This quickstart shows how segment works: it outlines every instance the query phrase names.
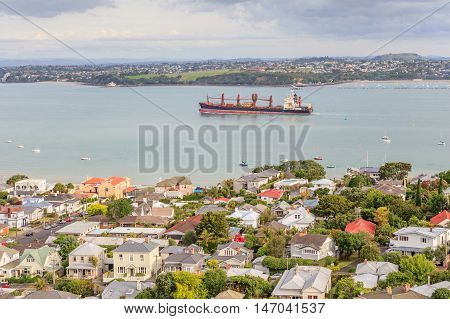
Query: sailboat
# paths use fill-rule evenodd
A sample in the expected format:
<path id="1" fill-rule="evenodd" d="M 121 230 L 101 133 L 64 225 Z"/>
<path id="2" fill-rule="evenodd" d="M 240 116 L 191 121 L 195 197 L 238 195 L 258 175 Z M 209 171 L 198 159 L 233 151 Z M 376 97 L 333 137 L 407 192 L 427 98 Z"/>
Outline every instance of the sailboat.
<path id="1" fill-rule="evenodd" d="M 243 161 L 239 164 L 241 167 L 247 167 L 248 166 L 247 162 Z"/>
<path id="2" fill-rule="evenodd" d="M 445 141 L 441 140 L 440 140 L 437 145 L 441 146 L 445 146 L 446 145 Z"/>

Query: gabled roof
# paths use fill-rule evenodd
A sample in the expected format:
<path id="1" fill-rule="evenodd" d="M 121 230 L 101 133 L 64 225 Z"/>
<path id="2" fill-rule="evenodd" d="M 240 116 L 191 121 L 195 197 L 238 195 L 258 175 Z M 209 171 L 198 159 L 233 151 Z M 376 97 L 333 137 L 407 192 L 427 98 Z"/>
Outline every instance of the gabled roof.
<path id="1" fill-rule="evenodd" d="M 271 189 L 264 191 L 258 194 L 259 197 L 266 197 L 271 198 L 275 200 L 278 200 L 283 196 L 284 192 L 283 190 L 274 189 Z"/>
<path id="2" fill-rule="evenodd" d="M 74 255 L 93 256 L 95 256 L 101 254 L 104 250 L 105 249 L 95 244 L 88 242 L 87 242 L 83 244 L 74 249 L 70 254 L 71 256 Z"/>
<path id="3" fill-rule="evenodd" d="M 27 295 L 24 299 L 78 299 L 81 297 L 78 295 L 76 295 L 69 292 L 54 290 L 47 291 L 43 290 L 38 290 Z"/>
<path id="4" fill-rule="evenodd" d="M 398 265 L 393 264 L 389 262 L 388 262 L 366 261 L 365 262 L 359 263 L 357 266 L 355 273 L 359 275 L 360 274 L 369 274 L 381 276 L 382 275 L 386 275 L 392 272 L 394 272 L 398 271 Z"/>
<path id="5" fill-rule="evenodd" d="M 187 218 L 186 220 L 185 220 L 178 223 L 170 228 L 165 232 L 166 234 L 172 232 L 176 231 L 182 233 L 186 233 L 189 231 L 194 231 L 196 226 L 200 223 L 203 217 L 203 215 L 198 215 Z"/>
<path id="6" fill-rule="evenodd" d="M 430 298 L 434 291 L 437 289 L 443 288 L 450 289 L 450 282 L 448 281 L 443 281 L 430 285 L 426 284 L 421 286 L 417 286 L 412 288 L 413 291 L 420 294 Z"/>
<path id="7" fill-rule="evenodd" d="M 196 253 L 195 254 L 185 253 L 176 253 L 168 256 L 164 261 L 165 264 L 170 263 L 177 263 L 191 265 L 195 265 L 197 264 L 205 258 L 205 255 L 200 254 Z"/>
<path id="8" fill-rule="evenodd" d="M 362 232 L 367 233 L 373 236 L 375 235 L 376 226 L 377 225 L 369 221 L 367 221 L 361 218 L 358 219 L 348 224 L 347 223 L 345 230 L 348 233 L 357 233 Z"/>
<path id="9" fill-rule="evenodd" d="M 214 299 L 244 299 L 244 297 L 245 295 L 239 292 L 234 291 L 229 289 L 218 294 Z"/>
<path id="10" fill-rule="evenodd" d="M 277 284 L 272 294 L 280 296 L 287 295 L 301 295 L 301 292 L 308 288 L 312 288 L 322 293 L 326 292 L 331 276 L 332 271 L 326 268 L 317 266 L 297 266 L 289 270 L 286 270 L 280 280 Z"/>
<path id="11" fill-rule="evenodd" d="M 5 254 L 12 256 L 19 253 L 19 251 L 10 248 L 2 245 L 0 245 L 0 259 Z M 0 228 L 1 230 L 1 226 Z"/>
<path id="12" fill-rule="evenodd" d="M 446 210 L 445 210 L 432 217 L 430 221 L 432 223 L 430 224 L 436 225 L 440 224 L 445 221 L 450 221 L 450 212 Z"/>
<path id="13" fill-rule="evenodd" d="M 116 176 L 112 176 L 108 178 L 107 181 L 108 182 L 114 186 L 115 186 L 125 181 L 126 181 L 126 179 L 122 177 Z"/>
<path id="14" fill-rule="evenodd" d="M 179 185 L 192 185 L 192 183 L 188 177 L 182 176 L 177 176 L 167 179 L 161 181 L 156 184 L 157 187 L 173 187 Z"/>
<path id="15" fill-rule="evenodd" d="M 228 217 L 233 218 L 237 218 L 242 220 L 243 221 L 256 221 L 260 218 L 260 214 L 256 212 L 252 211 L 244 211 L 236 209 L 232 214 L 228 215 Z"/>
<path id="16" fill-rule="evenodd" d="M 113 250 L 114 253 L 119 252 L 128 252 L 147 253 L 159 248 L 159 246 L 155 243 L 151 242 L 147 243 L 146 242 L 142 243 L 138 243 L 133 241 L 127 241 L 125 243 Z"/>
<path id="17" fill-rule="evenodd" d="M 102 184 L 105 180 L 104 178 L 94 177 L 93 177 L 83 182 L 82 183 L 82 184 L 87 185 L 95 185 Z"/>
<path id="18" fill-rule="evenodd" d="M 48 256 L 56 251 L 55 248 L 50 247 L 46 245 L 42 247 L 35 249 L 25 249 L 21 256 L 20 257 L 20 262 L 21 262 L 27 258 L 28 256 L 32 256 L 35 262 L 39 264 L 43 267 Z"/>
<path id="19" fill-rule="evenodd" d="M 329 237 L 327 235 L 315 234 L 310 234 L 302 235 L 301 233 L 297 233 L 290 241 L 289 244 L 292 245 L 300 245 L 304 247 L 311 247 L 317 250 L 321 250 L 320 249 L 325 242 Z"/>
<path id="20" fill-rule="evenodd" d="M 442 234 L 447 232 L 448 230 L 445 228 L 441 228 L 437 227 L 432 229 L 424 227 L 405 227 L 395 232 L 394 235 L 398 236 L 399 235 L 404 235 L 415 234 L 431 238 L 435 238 Z"/>

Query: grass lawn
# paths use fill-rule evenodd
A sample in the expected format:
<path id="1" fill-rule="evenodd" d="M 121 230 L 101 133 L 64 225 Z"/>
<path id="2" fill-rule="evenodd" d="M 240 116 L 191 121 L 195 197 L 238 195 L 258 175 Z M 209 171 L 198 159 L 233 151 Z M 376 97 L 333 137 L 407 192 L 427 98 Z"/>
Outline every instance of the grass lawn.
<path id="1" fill-rule="evenodd" d="M 212 70 L 200 71 L 186 72 L 174 74 L 164 74 L 164 76 L 169 77 L 174 77 L 181 76 L 180 82 L 191 82 L 196 80 L 202 77 L 207 77 L 219 75 L 235 73 L 240 72 L 236 70 L 221 69 L 219 70 Z M 128 75 L 124 78 L 133 79 L 131 80 L 148 79 L 154 78 L 162 75 L 160 74 L 137 74 L 133 75 Z"/>

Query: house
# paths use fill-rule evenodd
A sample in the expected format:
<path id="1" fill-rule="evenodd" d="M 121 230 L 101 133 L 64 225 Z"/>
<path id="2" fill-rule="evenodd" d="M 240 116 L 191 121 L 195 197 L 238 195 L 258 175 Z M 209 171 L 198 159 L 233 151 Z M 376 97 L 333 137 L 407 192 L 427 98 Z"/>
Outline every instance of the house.
<path id="1" fill-rule="evenodd" d="M 192 194 L 194 190 L 194 186 L 193 186 L 191 181 L 188 177 L 182 176 L 176 176 L 171 178 L 163 180 L 157 183 L 155 187 L 155 192 L 158 193 L 163 193 L 171 191 L 175 191 L 180 193 L 182 197 L 183 196 L 191 195 Z"/>
<path id="2" fill-rule="evenodd" d="M 292 258 L 300 258 L 314 260 L 320 260 L 324 258 L 329 256 L 334 257 L 337 255 L 337 250 L 333 239 L 325 235 L 317 234 L 308 234 L 304 235 L 298 232 L 289 242 L 290 247 L 290 254 Z"/>
<path id="3" fill-rule="evenodd" d="M 102 275 L 104 265 L 105 257 L 105 249 L 95 244 L 87 242 L 79 246 L 69 253 L 68 259 L 69 261 L 69 265 L 66 270 L 67 278 L 84 279 L 94 279 Z"/>
<path id="4" fill-rule="evenodd" d="M 230 200 L 229 198 L 221 197 L 219 198 L 215 198 L 213 202 L 213 203 L 217 205 L 221 204 L 225 204 L 226 205 Z"/>
<path id="5" fill-rule="evenodd" d="M 376 181 L 380 179 L 380 176 L 379 167 L 362 167 L 359 169 L 359 173 L 363 175 L 365 175 L 371 178 Z"/>
<path id="6" fill-rule="evenodd" d="M 99 222 L 80 221 L 76 221 L 56 231 L 57 236 L 58 235 L 66 235 L 81 236 L 85 236 L 90 232 L 101 227 Z"/>
<path id="7" fill-rule="evenodd" d="M 211 259 L 215 259 L 219 261 L 219 266 L 223 268 L 233 268 L 231 267 L 240 268 L 244 268 L 244 266 L 252 260 L 253 256 L 253 251 L 244 247 L 244 243 L 238 243 L 233 241 L 228 243 L 219 245 L 215 253 L 211 257 Z"/>
<path id="8" fill-rule="evenodd" d="M 39 208 L 48 213 L 52 213 L 53 211 L 53 207 L 51 203 L 45 201 L 43 197 L 26 197 L 21 200 L 23 208 L 28 207 Z"/>
<path id="9" fill-rule="evenodd" d="M 167 238 L 171 238 L 175 240 L 180 241 L 186 232 L 195 231 L 195 227 L 200 223 L 203 217 L 202 215 L 198 215 L 187 218 L 187 219 L 176 224 L 170 228 L 164 233 Z"/>
<path id="10" fill-rule="evenodd" d="M 440 289 L 450 289 L 450 281 L 444 281 L 433 284 L 429 283 L 424 285 L 412 287 L 411 290 L 417 293 L 426 297 L 431 298 L 431 297 L 435 290 Z"/>
<path id="11" fill-rule="evenodd" d="M 155 216 L 147 215 L 145 216 L 126 216 L 120 219 L 119 223 L 121 227 L 137 227 L 137 225 L 144 225 L 163 226 L 167 225 L 170 221 L 169 219 Z"/>
<path id="12" fill-rule="evenodd" d="M 278 218 L 284 217 L 284 216 L 288 214 L 289 211 L 288 211 L 291 207 L 291 205 L 284 201 L 283 201 L 273 206 L 271 210 L 273 215 Z"/>
<path id="13" fill-rule="evenodd" d="M 393 238 L 391 238 L 389 246 L 389 251 L 399 251 L 404 254 L 413 255 L 416 253 L 421 253 L 426 248 L 436 249 L 440 246 L 447 244 L 450 237 L 450 230 L 446 228 L 437 228 L 415 227 L 405 227 L 395 232 Z"/>
<path id="14" fill-rule="evenodd" d="M 149 282 L 145 282 L 135 281 L 137 282 L 129 281 L 111 281 L 105 288 L 102 293 L 102 299 L 134 299 L 140 291 L 147 288 L 152 288 L 153 284 Z"/>
<path id="15" fill-rule="evenodd" d="M 253 269 L 255 268 L 240 268 L 232 267 L 227 270 L 227 277 L 238 276 L 248 276 L 257 277 L 267 281 L 269 277 L 270 276 L 266 274 L 262 272 L 264 271 Z"/>
<path id="16" fill-rule="evenodd" d="M 253 192 L 257 192 L 260 188 L 260 187 L 281 176 L 281 172 L 273 169 L 269 169 L 263 171 L 259 173 L 253 173 L 241 176 L 241 177 L 233 181 L 233 187 L 234 191 L 238 192 L 242 189 L 247 190 Z"/>
<path id="17" fill-rule="evenodd" d="M 251 210 L 240 210 L 239 208 L 235 208 L 235 210 L 232 214 L 228 215 L 228 218 L 235 218 L 240 220 L 243 225 L 254 228 L 258 228 L 259 224 L 260 216 L 260 214 Z"/>
<path id="18" fill-rule="evenodd" d="M 37 249 L 25 249 L 21 256 L 17 265 L 12 271 L 13 277 L 19 277 L 23 275 L 39 275 L 41 276 L 48 272 L 55 272 L 61 269 L 61 259 L 56 249 L 46 245 Z"/>
<path id="19" fill-rule="evenodd" d="M 212 204 L 210 205 L 205 205 L 198 209 L 195 213 L 195 215 L 206 214 L 204 213 L 211 212 L 219 213 L 224 212 L 228 212 L 228 210 L 224 207 L 218 205 L 214 205 Z"/>
<path id="20" fill-rule="evenodd" d="M 388 274 L 394 272 L 398 271 L 398 265 L 393 264 L 389 262 L 385 262 L 369 261 L 365 260 L 364 262 L 358 264 L 355 272 L 356 276 L 352 277 L 355 281 L 362 282 L 365 288 L 371 289 L 376 287 L 379 280 L 385 280 Z"/>
<path id="21" fill-rule="evenodd" d="M 306 179 L 296 179 L 292 178 L 294 179 L 284 179 L 273 184 L 274 189 L 277 189 L 291 191 L 298 189 L 302 186 L 308 184 L 308 180 Z"/>
<path id="22" fill-rule="evenodd" d="M 30 223 L 37 221 L 43 218 L 44 216 L 44 210 L 40 208 L 34 207 L 26 207 L 22 206 L 22 207 L 27 218 Z"/>
<path id="23" fill-rule="evenodd" d="M 160 264 L 158 260 L 159 256 L 159 246 L 155 243 L 149 242 L 139 243 L 132 241 L 128 241 L 113 250 L 114 279 L 122 279 L 126 281 L 144 281 L 150 279 L 153 275 L 157 273 Z"/>
<path id="24" fill-rule="evenodd" d="M 17 191 L 33 191 L 39 194 L 39 193 L 43 193 L 47 191 L 47 184 L 45 179 L 25 179 L 15 183 L 14 188 Z"/>
<path id="25" fill-rule="evenodd" d="M 381 181 L 383 182 L 379 182 L 375 185 L 372 188 L 382 192 L 383 194 L 396 196 L 402 198 L 404 201 L 406 198 L 406 188 L 404 185 L 400 184 L 395 184 L 389 181 Z"/>
<path id="26" fill-rule="evenodd" d="M 445 210 L 434 216 L 430 219 L 430 223 L 435 226 L 439 226 L 446 227 L 450 224 L 450 212 L 446 210 Z"/>
<path id="27" fill-rule="evenodd" d="M 362 232 L 368 234 L 372 237 L 374 237 L 375 236 L 376 224 L 373 223 L 369 221 L 367 221 L 361 218 L 347 224 L 345 230 L 345 232 L 354 234 Z"/>
<path id="28" fill-rule="evenodd" d="M 214 299 L 244 299 L 245 295 L 239 292 L 232 290 L 228 289 L 218 294 Z"/>
<path id="29" fill-rule="evenodd" d="M 124 190 L 128 190 L 130 186 L 130 178 L 126 177 L 113 176 L 106 178 L 93 177 L 88 179 L 81 183 L 80 189 L 82 193 L 93 193 L 97 194 L 99 198 L 112 198 L 119 199 L 124 197 Z"/>
<path id="30" fill-rule="evenodd" d="M 11 228 L 21 228 L 27 226 L 29 222 L 28 217 L 21 206 L 0 206 L 0 224 L 2 224 L 6 225 Z"/>
<path id="31" fill-rule="evenodd" d="M 404 286 L 400 287 L 396 287 L 394 288 L 388 287 L 384 290 L 376 290 L 359 296 L 354 299 L 429 299 L 429 298 L 416 292 L 411 289 L 409 284 L 405 284 Z"/>
<path id="32" fill-rule="evenodd" d="M 280 200 L 284 193 L 284 191 L 279 189 L 270 189 L 262 192 L 257 195 L 259 199 L 265 201 L 269 203 Z"/>
<path id="33" fill-rule="evenodd" d="M 52 205 L 52 212 L 56 213 L 59 215 L 76 212 L 82 209 L 83 207 L 79 198 L 74 195 L 70 194 L 52 194 L 43 197 L 45 201 Z"/>
<path id="34" fill-rule="evenodd" d="M 319 203 L 319 199 L 317 198 L 313 199 L 307 199 L 302 202 L 302 205 L 305 209 L 310 210 L 316 207 Z"/>
<path id="35" fill-rule="evenodd" d="M 290 228 L 291 229 L 295 228 L 300 231 L 305 229 L 313 225 L 315 221 L 315 216 L 302 207 L 297 208 L 288 210 L 288 214 L 279 220 L 278 222 Z"/>
<path id="36" fill-rule="evenodd" d="M 63 291 L 53 290 L 39 290 L 29 293 L 26 297 L 25 295 L 24 299 L 80 299 L 81 297 L 80 295 L 76 295 L 72 293 Z"/>
<path id="37" fill-rule="evenodd" d="M 317 181 L 312 181 L 313 187 L 310 188 L 310 190 L 313 194 L 316 190 L 321 189 L 328 189 L 330 194 L 331 194 L 336 190 L 336 186 L 335 182 L 329 179 L 327 179 L 323 178 L 325 179 L 315 180 Z"/>
<path id="38" fill-rule="evenodd" d="M 13 186 L 6 184 L 0 182 L 0 192 L 4 192 L 9 193 L 14 191 L 14 186 Z"/>
<path id="39" fill-rule="evenodd" d="M 9 226 L 4 224 L 0 224 L 0 237 L 1 237 L 5 236 L 9 234 Z"/>
<path id="40" fill-rule="evenodd" d="M 130 235 L 134 236 L 152 238 L 160 238 L 166 230 L 165 228 L 158 228 L 136 227 L 117 227 L 106 231 L 108 234 L 118 236 L 122 236 L 126 237 Z"/>
<path id="41" fill-rule="evenodd" d="M 163 262 L 163 271 L 165 272 L 186 271 L 192 273 L 199 273 L 203 270 L 205 263 L 205 256 L 202 249 L 198 249 L 199 246 L 195 247 L 197 245 L 191 245 L 190 247 L 186 247 L 180 252 L 174 253 L 165 258 Z"/>
<path id="42" fill-rule="evenodd" d="M 12 271 L 13 268 L 18 265 L 19 259 L 19 251 L 0 245 L 0 282 L 2 278 L 8 278 L 13 276 Z M 17 261 L 16 263 L 14 262 Z"/>
<path id="43" fill-rule="evenodd" d="M 331 275 L 332 271 L 326 268 L 317 266 L 297 266 L 285 271 L 273 291 L 271 296 L 282 299 L 325 299 L 326 295 L 331 290 Z"/>
<path id="44" fill-rule="evenodd" d="M 265 274 L 270 275 L 270 269 L 262 265 L 264 258 L 265 260 L 266 256 L 262 256 L 255 258 L 252 263 L 253 269 L 258 270 Z"/>

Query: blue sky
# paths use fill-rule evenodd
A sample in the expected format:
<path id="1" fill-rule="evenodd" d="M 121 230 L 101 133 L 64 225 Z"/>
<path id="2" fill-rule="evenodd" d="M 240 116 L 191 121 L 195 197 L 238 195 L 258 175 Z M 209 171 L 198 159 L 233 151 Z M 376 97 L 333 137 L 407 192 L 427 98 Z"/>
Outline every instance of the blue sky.
<path id="1" fill-rule="evenodd" d="M 446 3 L 446 1 L 424 0 L 395 1 L 379 0 L 247 0 L 39 0 L 1 0 L 40 26 L 80 52 L 93 59 L 110 58 L 145 59 L 190 59 L 256 57 L 345 56 L 365 56 L 387 41 Z M 33 58 L 73 58 L 74 54 L 0 3 L 0 59 Z M 447 5 L 386 47 L 379 53 L 400 52 L 414 52 L 424 55 L 439 55 L 450 56 L 450 5 Z"/>

